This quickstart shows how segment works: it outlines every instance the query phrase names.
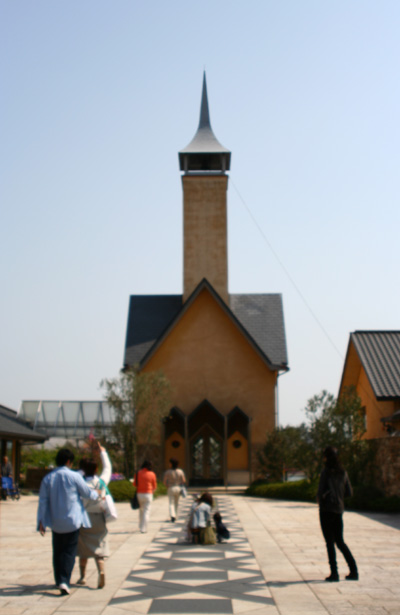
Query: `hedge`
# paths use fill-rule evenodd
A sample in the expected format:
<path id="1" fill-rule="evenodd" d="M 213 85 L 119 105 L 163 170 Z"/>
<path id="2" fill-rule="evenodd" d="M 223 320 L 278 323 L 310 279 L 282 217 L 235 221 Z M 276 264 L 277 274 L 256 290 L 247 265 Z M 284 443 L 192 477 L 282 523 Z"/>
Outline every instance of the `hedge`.
<path id="1" fill-rule="evenodd" d="M 135 492 L 135 488 L 129 480 L 123 479 L 125 480 L 111 481 L 108 486 L 110 492 L 115 502 L 126 502 L 131 500 Z M 165 495 L 167 491 L 165 486 L 163 484 L 159 483 L 153 497 L 157 497 L 161 495 Z"/>
<path id="2" fill-rule="evenodd" d="M 260 481 L 256 481 L 249 486 L 245 493 L 250 496 L 285 500 L 311 502 L 316 502 L 318 486 L 317 482 L 312 483 L 306 480 L 282 483 L 267 483 Z M 345 506 L 347 510 L 370 512 L 396 513 L 400 512 L 400 497 L 395 496 L 387 497 L 377 488 L 370 486 L 355 486 L 353 490 L 353 496 L 345 499 Z"/>
<path id="3" fill-rule="evenodd" d="M 277 499 L 298 501 L 315 502 L 317 493 L 318 485 L 317 483 L 311 483 L 305 479 L 300 481 L 297 481 L 281 483 L 268 483 L 257 481 L 249 486 L 245 493 L 252 496 Z"/>

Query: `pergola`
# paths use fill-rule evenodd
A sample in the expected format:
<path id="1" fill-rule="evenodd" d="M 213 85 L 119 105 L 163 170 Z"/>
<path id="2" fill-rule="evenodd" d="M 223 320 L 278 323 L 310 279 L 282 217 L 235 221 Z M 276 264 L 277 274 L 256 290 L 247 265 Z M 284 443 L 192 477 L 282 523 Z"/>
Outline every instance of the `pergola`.
<path id="1" fill-rule="evenodd" d="M 24 444 L 39 444 L 47 440 L 47 436 L 36 431 L 23 419 L 17 416 L 17 412 L 0 404 L 0 430 L 1 458 L 6 455 L 9 456 L 8 451 L 9 446 L 11 443 L 11 453 L 10 460 L 12 464 L 14 478 L 18 481 L 20 472 L 21 456 L 21 446 Z"/>

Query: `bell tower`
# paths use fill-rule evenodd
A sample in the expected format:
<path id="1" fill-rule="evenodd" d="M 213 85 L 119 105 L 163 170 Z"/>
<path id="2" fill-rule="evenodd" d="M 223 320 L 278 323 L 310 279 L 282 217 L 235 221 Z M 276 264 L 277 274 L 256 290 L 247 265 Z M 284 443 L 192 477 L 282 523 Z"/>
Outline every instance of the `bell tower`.
<path id="1" fill-rule="evenodd" d="M 227 222 L 227 195 L 228 177 L 226 173 L 230 168 L 231 152 L 222 146 L 216 138 L 211 128 L 207 94 L 206 77 L 204 72 L 199 125 L 196 134 L 188 146 L 179 152 L 180 171 L 182 171 L 184 228 L 184 273 L 183 300 L 185 301 L 202 279 L 206 278 L 224 301 L 228 303 Z"/>

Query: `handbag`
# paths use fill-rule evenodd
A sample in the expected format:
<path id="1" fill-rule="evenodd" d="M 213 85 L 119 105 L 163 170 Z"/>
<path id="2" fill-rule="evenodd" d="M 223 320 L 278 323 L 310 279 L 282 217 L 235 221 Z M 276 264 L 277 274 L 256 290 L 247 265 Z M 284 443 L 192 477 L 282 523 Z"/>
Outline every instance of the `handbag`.
<path id="1" fill-rule="evenodd" d="M 137 510 L 140 507 L 138 498 L 137 494 L 138 480 L 138 474 L 136 473 L 135 481 L 136 485 L 136 490 L 134 495 L 132 498 L 130 503 L 133 510 Z"/>
<path id="2" fill-rule="evenodd" d="M 104 502 L 105 506 L 104 505 L 105 511 L 104 509 L 105 519 L 106 523 L 110 523 L 116 521 L 118 517 L 117 511 L 116 508 L 115 503 L 110 493 L 106 494 Z"/>
<path id="3" fill-rule="evenodd" d="M 187 497 L 187 493 L 186 488 L 184 485 L 181 485 L 181 488 L 180 493 L 181 497 L 185 498 Z"/>
<path id="4" fill-rule="evenodd" d="M 105 498 L 101 502 L 101 507 L 105 516 L 106 524 L 117 520 L 118 516 L 114 500 L 107 486 L 102 479 L 99 479 L 99 485 L 100 489 L 105 491 Z"/>
<path id="5" fill-rule="evenodd" d="M 207 526 L 202 530 L 201 531 L 201 543 L 205 545 L 215 545 L 217 541 L 216 539 L 216 535 L 213 526 L 212 528 L 209 522 L 208 522 Z"/>

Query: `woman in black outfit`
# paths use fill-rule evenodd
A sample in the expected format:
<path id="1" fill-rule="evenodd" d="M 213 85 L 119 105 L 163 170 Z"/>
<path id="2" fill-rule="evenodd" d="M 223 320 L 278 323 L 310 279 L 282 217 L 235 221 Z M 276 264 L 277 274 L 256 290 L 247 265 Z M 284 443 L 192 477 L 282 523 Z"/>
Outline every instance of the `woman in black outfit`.
<path id="1" fill-rule="evenodd" d="M 343 540 L 343 522 L 342 515 L 344 511 L 344 498 L 352 495 L 352 490 L 347 473 L 340 464 L 337 451 L 334 447 L 328 446 L 324 451 L 325 468 L 321 472 L 318 491 L 318 497 L 320 520 L 322 532 L 326 543 L 331 574 L 325 580 L 329 582 L 338 582 L 339 578 L 336 559 L 335 544 L 342 553 L 349 567 L 350 571 L 345 580 L 358 580 L 358 572 L 356 563 L 352 555 L 350 550 Z"/>

